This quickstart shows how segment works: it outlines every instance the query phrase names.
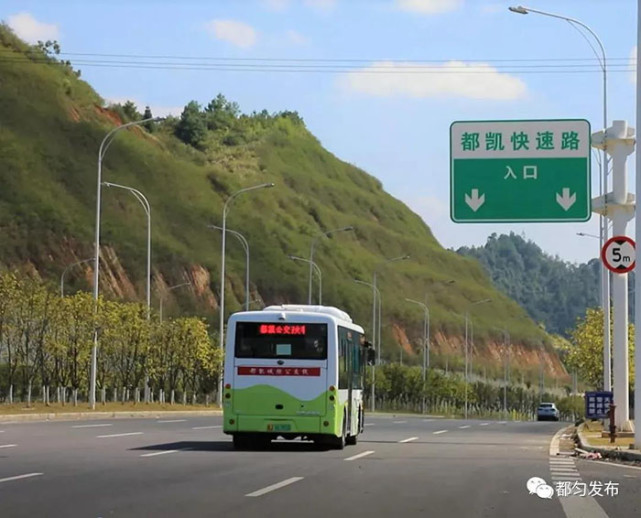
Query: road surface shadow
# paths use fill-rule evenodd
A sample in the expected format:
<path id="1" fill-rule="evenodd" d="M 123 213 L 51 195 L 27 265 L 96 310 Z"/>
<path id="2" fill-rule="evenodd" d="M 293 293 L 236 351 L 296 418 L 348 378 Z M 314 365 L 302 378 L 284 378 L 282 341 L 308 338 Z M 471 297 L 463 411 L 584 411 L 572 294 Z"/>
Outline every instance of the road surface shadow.
<path id="1" fill-rule="evenodd" d="M 134 451 L 168 451 L 172 450 L 210 452 L 220 452 L 235 451 L 231 440 L 225 441 L 183 441 L 151 445 L 130 449 Z M 329 451 L 331 447 L 318 445 L 312 442 L 294 441 L 286 441 L 278 440 L 265 447 L 258 447 L 242 450 L 247 451 L 258 452 L 263 451 L 292 452 Z"/>

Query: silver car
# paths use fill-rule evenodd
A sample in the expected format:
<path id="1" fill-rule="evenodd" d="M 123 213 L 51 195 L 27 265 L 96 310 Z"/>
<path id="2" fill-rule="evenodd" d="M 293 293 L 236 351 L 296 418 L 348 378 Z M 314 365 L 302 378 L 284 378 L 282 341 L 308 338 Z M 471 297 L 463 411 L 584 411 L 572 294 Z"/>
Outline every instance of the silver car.
<path id="1" fill-rule="evenodd" d="M 560 415 L 555 403 L 547 402 L 542 402 L 539 406 L 537 410 L 537 421 L 546 420 L 550 420 L 559 421 Z"/>

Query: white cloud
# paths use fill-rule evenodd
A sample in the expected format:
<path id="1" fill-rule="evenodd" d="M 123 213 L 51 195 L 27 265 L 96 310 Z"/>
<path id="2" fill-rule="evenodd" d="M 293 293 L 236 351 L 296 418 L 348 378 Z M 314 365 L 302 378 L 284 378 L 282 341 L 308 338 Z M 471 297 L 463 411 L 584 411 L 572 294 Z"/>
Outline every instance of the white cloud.
<path id="1" fill-rule="evenodd" d="M 309 43 L 309 39 L 300 33 L 294 30 L 290 30 L 286 32 L 287 41 L 295 45 L 305 45 Z"/>
<path id="2" fill-rule="evenodd" d="M 637 53 L 637 47 L 635 46 L 632 50 L 630 54 L 630 67 L 634 69 L 636 71 L 630 72 L 629 78 L 630 80 L 633 84 L 636 84 L 636 75 Z"/>
<path id="3" fill-rule="evenodd" d="M 263 4 L 265 4 L 268 9 L 276 11 L 281 11 L 285 10 L 288 6 L 289 4 L 289 0 L 263 0 Z"/>
<path id="4" fill-rule="evenodd" d="M 422 14 L 437 14 L 455 10 L 462 6 L 464 0 L 396 0 L 396 5 L 400 10 Z"/>
<path id="5" fill-rule="evenodd" d="M 342 86 L 348 90 L 372 96 L 381 97 L 400 96 L 413 98 L 450 97 L 459 97 L 473 99 L 504 100 L 513 100 L 523 98 L 527 91 L 525 83 L 519 78 L 500 72 L 490 65 L 482 63 L 468 64 L 456 61 L 450 61 L 441 65 L 425 65 L 413 63 L 393 62 L 377 62 L 368 67 L 349 72 L 342 80 Z"/>
<path id="6" fill-rule="evenodd" d="M 323 11 L 328 12 L 334 8 L 337 0 L 305 0 L 304 2 L 307 6 Z"/>
<path id="7" fill-rule="evenodd" d="M 257 34 L 253 27 L 245 23 L 232 20 L 222 20 L 218 19 L 210 21 L 206 25 L 206 29 L 211 35 L 217 39 L 222 40 L 242 48 L 248 48 L 254 45 L 257 39 Z"/>
<path id="8" fill-rule="evenodd" d="M 30 14 L 26 12 L 8 16 L 8 24 L 17 36 L 29 43 L 34 44 L 39 40 L 43 41 L 55 39 L 59 37 L 59 28 L 54 24 L 49 24 L 38 21 Z"/>

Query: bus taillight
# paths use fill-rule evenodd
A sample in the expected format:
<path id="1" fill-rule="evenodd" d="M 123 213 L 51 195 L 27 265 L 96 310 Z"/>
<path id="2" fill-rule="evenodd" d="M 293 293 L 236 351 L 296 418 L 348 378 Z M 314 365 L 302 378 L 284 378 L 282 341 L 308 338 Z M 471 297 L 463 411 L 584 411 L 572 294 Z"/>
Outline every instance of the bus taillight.
<path id="1" fill-rule="evenodd" d="M 333 385 L 329 387 L 329 391 L 333 392 L 334 390 L 335 392 L 335 388 Z"/>
<path id="2" fill-rule="evenodd" d="M 226 389 L 230 389 L 231 388 L 231 384 L 227 383 L 225 386 Z"/>

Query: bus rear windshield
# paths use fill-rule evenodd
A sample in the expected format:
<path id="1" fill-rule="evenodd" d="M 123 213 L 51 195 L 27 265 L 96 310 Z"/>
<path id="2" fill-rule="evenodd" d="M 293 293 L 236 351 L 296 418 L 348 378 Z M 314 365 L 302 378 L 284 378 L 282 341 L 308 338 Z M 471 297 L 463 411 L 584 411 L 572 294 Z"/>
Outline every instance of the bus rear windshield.
<path id="1" fill-rule="evenodd" d="M 235 356 L 239 358 L 290 359 L 308 359 L 321 360 L 327 358 L 327 324 L 282 324 L 247 322 L 238 322 L 236 326 L 235 347 Z"/>

